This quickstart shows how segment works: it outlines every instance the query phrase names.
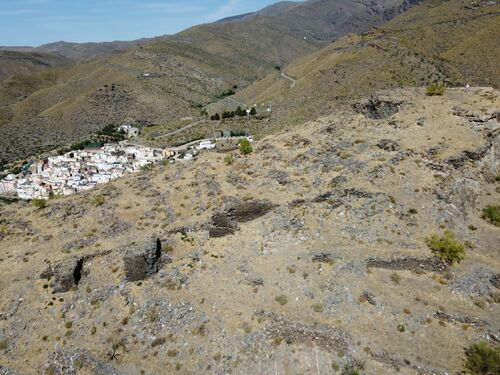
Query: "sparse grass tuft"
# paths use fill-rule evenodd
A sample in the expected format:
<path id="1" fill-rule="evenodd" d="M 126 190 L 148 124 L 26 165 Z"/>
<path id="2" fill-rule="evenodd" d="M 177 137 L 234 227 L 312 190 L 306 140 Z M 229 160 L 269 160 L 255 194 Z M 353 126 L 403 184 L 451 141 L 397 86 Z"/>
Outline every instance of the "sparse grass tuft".
<path id="1" fill-rule="evenodd" d="M 224 157 L 224 162 L 226 166 L 229 166 L 233 164 L 235 159 L 234 160 L 234 156 L 231 154 L 229 154 Z"/>
<path id="2" fill-rule="evenodd" d="M 91 201 L 92 205 L 97 206 L 95 207 L 102 206 L 104 204 L 106 200 L 104 196 L 102 195 L 97 195 L 93 197 L 92 197 Z"/>
<path id="3" fill-rule="evenodd" d="M 486 220 L 490 223 L 498 227 L 500 227 L 500 205 L 489 205 L 483 209 L 482 218 Z"/>
<path id="4" fill-rule="evenodd" d="M 435 234 L 425 240 L 426 244 L 431 250 L 433 254 L 450 263 L 451 264 L 458 263 L 465 258 L 465 248 L 463 244 L 457 241 L 454 233 L 450 231 L 446 231 L 441 237 Z"/>
<path id="5" fill-rule="evenodd" d="M 401 279 L 400 275 L 396 273 L 392 273 L 390 277 L 391 281 L 392 281 L 396 284 L 399 285 L 401 280 Z"/>
<path id="6" fill-rule="evenodd" d="M 316 303 L 311 306 L 311 307 L 315 312 L 320 313 L 324 311 L 324 309 L 323 305 L 319 303 Z"/>
<path id="7" fill-rule="evenodd" d="M 275 297 L 275 301 L 279 303 L 281 305 L 285 305 L 288 301 L 287 297 L 284 295 L 280 295 Z"/>

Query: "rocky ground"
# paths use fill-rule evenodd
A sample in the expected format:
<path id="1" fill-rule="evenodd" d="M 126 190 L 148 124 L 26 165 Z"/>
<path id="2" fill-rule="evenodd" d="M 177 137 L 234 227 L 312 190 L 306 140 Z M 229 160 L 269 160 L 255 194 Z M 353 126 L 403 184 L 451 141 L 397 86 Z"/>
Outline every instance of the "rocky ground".
<path id="1" fill-rule="evenodd" d="M 499 239 L 500 229 L 480 217 L 483 207 L 499 202 L 500 136 L 498 129 L 499 91 L 490 88 L 448 89 L 442 97 L 426 97 L 423 89 L 387 91 L 354 105 L 352 111 L 339 112 L 255 143 L 253 153 L 244 157 L 235 152 L 235 162 L 226 166 L 223 153 L 204 153 L 194 162 L 163 166 L 113 182 L 86 194 L 52 200 L 41 210 L 26 202 L 0 205 L 0 374 L 323 374 L 338 373 L 345 364 L 364 361 L 366 374 L 457 374 L 462 370 L 464 347 L 479 340 L 500 341 L 499 287 L 500 283 Z M 466 259 L 452 266 L 433 257 L 424 240 L 429 236 L 451 230 L 466 247 Z"/>

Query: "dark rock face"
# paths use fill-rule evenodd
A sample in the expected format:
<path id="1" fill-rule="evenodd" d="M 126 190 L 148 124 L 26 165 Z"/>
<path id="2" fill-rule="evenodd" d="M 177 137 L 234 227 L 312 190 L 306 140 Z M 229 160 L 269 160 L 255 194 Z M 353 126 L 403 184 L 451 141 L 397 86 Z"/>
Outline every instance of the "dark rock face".
<path id="1" fill-rule="evenodd" d="M 126 281 L 140 281 L 157 273 L 159 268 L 159 261 L 161 257 L 161 241 L 158 239 L 150 244 L 150 242 L 146 243 L 132 244 L 124 256 L 124 266 Z"/>
<path id="2" fill-rule="evenodd" d="M 386 100 L 376 96 L 374 96 L 369 99 L 353 105 L 353 107 L 356 112 L 364 114 L 366 118 L 373 119 L 385 119 L 393 115 L 399 111 L 399 106 L 403 103 Z"/>
<path id="3" fill-rule="evenodd" d="M 256 219 L 268 213 L 274 206 L 272 203 L 262 200 L 256 200 L 244 202 L 236 198 L 229 197 L 221 210 L 213 214 L 211 222 L 209 226 L 209 233 L 210 237 L 222 237 L 229 234 L 234 234 L 239 228 L 238 223 L 245 223 Z"/>
<path id="4" fill-rule="evenodd" d="M 61 293 L 66 292 L 74 288 L 76 288 L 82 277 L 83 266 L 84 262 L 83 258 L 79 257 L 70 257 L 49 266 L 40 276 L 42 278 L 49 278 L 54 277 L 53 292 L 56 293 Z"/>
<path id="5" fill-rule="evenodd" d="M 213 213 L 211 225 L 209 229 L 209 236 L 213 238 L 222 237 L 227 235 L 234 234 L 239 228 L 238 224 L 234 222 L 229 218 L 228 218 L 224 212 Z"/>
<path id="6" fill-rule="evenodd" d="M 399 258 L 388 260 L 373 258 L 368 259 L 366 263 L 366 268 L 378 268 L 394 270 L 426 271 L 435 272 L 444 272 L 449 269 L 450 265 L 444 261 L 437 257 L 420 258 L 418 257 L 402 257 Z"/>

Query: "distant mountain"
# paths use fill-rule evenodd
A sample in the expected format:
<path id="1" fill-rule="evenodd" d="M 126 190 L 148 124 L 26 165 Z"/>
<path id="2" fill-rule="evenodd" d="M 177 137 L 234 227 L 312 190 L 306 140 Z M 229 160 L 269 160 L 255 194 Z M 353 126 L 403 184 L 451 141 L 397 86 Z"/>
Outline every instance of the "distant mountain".
<path id="1" fill-rule="evenodd" d="M 27 74 L 51 68 L 60 67 L 68 65 L 72 62 L 69 59 L 55 54 L 35 52 L 23 52 L 0 50 L 0 81 L 5 79 L 14 74 Z"/>
<path id="2" fill-rule="evenodd" d="M 264 10 L 259 14 L 233 22 L 214 23 L 193 27 L 173 36 L 157 38 L 147 43 L 133 42 L 139 44 L 121 53 L 115 53 L 99 59 L 28 76 L 14 76 L 0 84 L 0 158 L 12 160 L 81 139 L 108 124 L 132 123 L 149 124 L 161 124 L 188 116 L 199 116 L 202 107 L 217 100 L 221 93 L 235 86 L 240 89 L 305 55 L 309 55 L 347 33 L 366 31 L 410 7 L 408 0 L 371 0 L 365 4 L 357 0 L 311 0 L 303 3 L 283 3 Z M 94 56 L 128 46 L 121 44 L 70 44 L 62 42 L 38 48 L 75 58 Z"/>
<path id="3" fill-rule="evenodd" d="M 86 60 L 99 58 L 108 56 L 112 54 L 118 53 L 134 47 L 148 43 L 155 39 L 151 38 L 149 39 L 143 39 L 132 41 L 122 41 L 87 43 L 74 43 L 62 41 L 56 42 L 35 47 L 28 47 L 24 46 L 20 47 L 0 47 L 0 50 L 5 50 L 21 52 L 43 52 L 57 54 L 66 58 L 76 60 Z"/>
<path id="4" fill-rule="evenodd" d="M 300 2 L 286 1 L 282 1 L 264 8 L 260 11 L 243 14 L 225 18 L 217 21 L 219 23 L 236 21 L 250 17 L 259 15 L 266 16 L 274 16 L 283 14 L 289 11 L 293 8 L 302 4 Z"/>
<path id="5" fill-rule="evenodd" d="M 333 109 L 385 88 L 416 86 L 426 86 L 435 82 L 443 82 L 450 86 L 474 85 L 500 87 L 500 49 L 497 44 L 500 37 L 500 4 L 484 1 L 471 6 L 463 0 L 429 0 L 421 3 L 382 26 L 362 34 L 346 36 L 338 41 L 295 61 L 285 69 L 286 74 L 296 79 L 296 86 L 290 89 L 290 82 L 276 73 L 256 82 L 237 94 L 235 99 L 250 103 L 273 103 L 273 119 L 276 125 L 296 123 L 330 113 Z"/>

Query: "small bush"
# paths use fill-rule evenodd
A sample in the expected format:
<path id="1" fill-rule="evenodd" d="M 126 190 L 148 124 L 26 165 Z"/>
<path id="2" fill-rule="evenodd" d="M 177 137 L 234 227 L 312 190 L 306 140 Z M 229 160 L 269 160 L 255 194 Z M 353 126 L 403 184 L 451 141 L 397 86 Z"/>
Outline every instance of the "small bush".
<path id="1" fill-rule="evenodd" d="M 45 199 L 35 199 L 31 201 L 33 202 L 32 203 L 36 208 L 41 209 L 45 208 L 47 204 Z"/>
<path id="2" fill-rule="evenodd" d="M 95 206 L 102 206 L 105 202 L 105 197 L 102 195 L 97 195 L 93 197 L 92 196 L 91 203 Z"/>
<path id="3" fill-rule="evenodd" d="M 492 224 L 498 227 L 500 227 L 500 205 L 488 205 L 487 207 L 483 209 L 482 218 L 486 220 Z"/>
<path id="4" fill-rule="evenodd" d="M 471 345 L 465 349 L 465 353 L 466 357 L 464 366 L 468 373 L 476 375 L 500 375 L 500 347 L 493 347 L 486 342 L 480 342 Z"/>
<path id="5" fill-rule="evenodd" d="M 464 245 L 456 240 L 454 233 L 450 231 L 446 231 L 443 236 L 433 235 L 425 240 L 426 244 L 431 250 L 433 254 L 450 263 L 451 264 L 458 263 L 465 258 L 465 249 Z"/>
<path id="6" fill-rule="evenodd" d="M 445 85 L 443 84 L 433 84 L 429 86 L 428 85 L 426 92 L 427 95 L 430 96 L 440 96 L 444 94 L 445 89 Z"/>
<path id="7" fill-rule="evenodd" d="M 396 284 L 399 285 L 401 280 L 401 279 L 400 275 L 396 273 L 392 273 L 390 277 L 391 281 L 392 281 Z"/>
<path id="8" fill-rule="evenodd" d="M 324 311 L 324 309 L 323 305 L 319 303 L 316 303 L 311 306 L 311 307 L 315 312 L 320 313 Z"/>
<path id="9" fill-rule="evenodd" d="M 224 157 L 224 164 L 225 162 L 226 166 L 228 166 L 232 165 L 234 162 L 234 156 L 231 154 L 229 154 Z"/>
<path id="10" fill-rule="evenodd" d="M 281 305 L 285 305 L 287 302 L 288 301 L 286 296 L 284 295 L 280 295 L 275 297 L 276 302 L 277 302 Z"/>
<path id="11" fill-rule="evenodd" d="M 239 144 L 239 148 L 240 152 L 244 155 L 250 154 L 253 150 L 250 141 L 247 139 L 243 139 Z"/>
<path id="12" fill-rule="evenodd" d="M 362 375 L 362 372 L 365 368 L 365 363 L 357 359 L 354 359 L 344 366 L 342 370 L 341 375 Z"/>

